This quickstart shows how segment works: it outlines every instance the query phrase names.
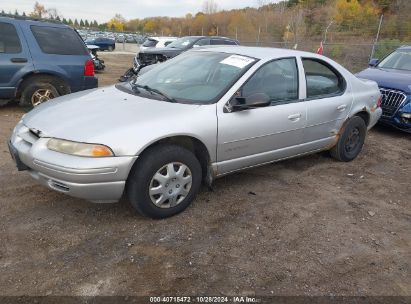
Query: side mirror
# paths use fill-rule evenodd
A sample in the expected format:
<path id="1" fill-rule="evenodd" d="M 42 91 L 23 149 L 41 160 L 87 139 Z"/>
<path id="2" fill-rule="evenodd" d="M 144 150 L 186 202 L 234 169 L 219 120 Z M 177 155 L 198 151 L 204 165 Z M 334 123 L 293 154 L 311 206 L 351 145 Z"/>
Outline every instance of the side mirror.
<path id="1" fill-rule="evenodd" d="M 246 97 L 234 97 L 230 102 L 231 112 L 237 111 L 241 111 L 249 109 L 264 107 L 271 105 L 271 100 L 269 96 L 267 94 L 263 93 L 255 93 L 251 95 Z"/>
<path id="2" fill-rule="evenodd" d="M 374 67 L 378 65 L 379 61 L 379 59 L 374 58 L 369 61 L 369 65 L 370 67 Z"/>

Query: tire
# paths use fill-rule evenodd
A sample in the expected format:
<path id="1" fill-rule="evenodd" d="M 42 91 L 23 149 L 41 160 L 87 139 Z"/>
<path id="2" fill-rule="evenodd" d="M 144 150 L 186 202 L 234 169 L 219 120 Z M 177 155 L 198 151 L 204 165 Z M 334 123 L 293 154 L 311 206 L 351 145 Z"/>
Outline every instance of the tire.
<path id="1" fill-rule="evenodd" d="M 39 76 L 35 77 L 31 77 L 25 80 L 22 84 L 21 89 L 20 106 L 28 108 L 32 108 L 44 102 L 62 95 L 69 93 L 69 90 L 65 84 L 60 80 L 54 77 L 48 76 Z M 43 100 L 38 96 L 42 95 L 44 96 Z M 44 97 L 48 94 L 49 98 Z M 38 92 L 40 95 L 36 95 Z"/>
<path id="2" fill-rule="evenodd" d="M 362 150 L 367 132 L 367 127 L 364 120 L 358 116 L 354 116 L 349 120 L 343 128 L 341 135 L 337 143 L 330 151 L 331 156 L 336 159 L 343 162 L 348 162 L 353 160 L 359 155 Z"/>
<path id="3" fill-rule="evenodd" d="M 114 50 L 113 46 L 108 46 L 108 51 L 111 52 Z"/>
<path id="4" fill-rule="evenodd" d="M 148 217 L 158 219 L 172 216 L 181 212 L 189 206 L 197 194 L 200 188 L 202 176 L 202 171 L 200 163 L 193 153 L 181 146 L 160 144 L 153 147 L 144 152 L 133 167 L 126 184 L 126 191 L 132 206 L 141 214 Z M 157 190 L 155 189 L 159 189 L 160 194 L 154 194 Z M 174 164 L 171 170 L 169 164 Z M 179 176 L 174 175 L 180 172 Z M 189 181 L 191 175 L 191 185 Z M 150 189 L 153 191 L 150 195 Z M 187 169 L 183 169 L 185 165 Z"/>

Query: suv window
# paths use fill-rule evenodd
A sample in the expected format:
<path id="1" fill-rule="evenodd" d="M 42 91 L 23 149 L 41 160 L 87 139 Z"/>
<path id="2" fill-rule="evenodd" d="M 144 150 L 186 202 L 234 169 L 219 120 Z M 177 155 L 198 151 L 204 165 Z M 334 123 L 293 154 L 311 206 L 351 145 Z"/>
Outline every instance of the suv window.
<path id="1" fill-rule="evenodd" d="M 69 28 L 46 27 L 42 26 L 31 26 L 31 30 L 36 40 L 40 47 L 43 52 L 48 54 L 67 55 L 86 55 L 87 53 L 84 43 L 78 34 L 73 30 Z"/>
<path id="2" fill-rule="evenodd" d="M 344 91 L 345 87 L 345 82 L 342 76 L 336 71 L 326 63 L 316 59 L 302 59 L 305 72 L 307 87 L 307 98 L 323 97 L 329 95 L 334 95 L 339 94 Z"/>
<path id="3" fill-rule="evenodd" d="M 20 53 L 22 49 L 21 50 L 21 45 L 15 26 L 11 24 L 7 23 L 0 22 L 0 53 L 10 53 L 8 54 Z"/>
<path id="4" fill-rule="evenodd" d="M 295 58 L 288 58 L 284 59 L 281 59 L 270 62 L 261 67 L 248 81 L 242 88 L 242 96 L 247 97 L 256 93 L 264 93 L 268 95 L 273 103 L 298 99 L 298 72 L 297 63 Z"/>

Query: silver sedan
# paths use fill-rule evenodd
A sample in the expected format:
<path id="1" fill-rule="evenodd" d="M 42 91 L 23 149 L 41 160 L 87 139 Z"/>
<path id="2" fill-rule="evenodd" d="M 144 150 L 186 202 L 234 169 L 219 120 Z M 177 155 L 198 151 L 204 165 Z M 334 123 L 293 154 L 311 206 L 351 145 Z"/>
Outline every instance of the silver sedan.
<path id="1" fill-rule="evenodd" d="M 237 171 L 289 158 L 330 149 L 332 156 L 341 161 L 352 161 L 361 152 L 367 132 L 381 118 L 380 93 L 375 82 L 359 79 L 334 61 L 316 54 L 282 49 L 242 47 L 220 47 L 193 50 L 157 66 L 130 82 L 64 96 L 39 106 L 24 116 L 13 131 L 9 144 L 10 150 L 19 170 L 27 170 L 30 175 L 48 188 L 76 197 L 98 202 L 116 202 L 126 192 L 131 203 L 141 214 L 154 218 L 168 217 L 184 210 L 193 200 L 199 190 L 201 182 L 210 185 L 215 178 Z"/>

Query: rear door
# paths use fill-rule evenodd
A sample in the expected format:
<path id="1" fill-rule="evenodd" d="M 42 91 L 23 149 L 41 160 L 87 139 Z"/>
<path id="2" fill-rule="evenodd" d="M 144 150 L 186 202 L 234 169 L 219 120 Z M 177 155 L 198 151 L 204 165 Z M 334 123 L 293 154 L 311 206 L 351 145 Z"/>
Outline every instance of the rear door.
<path id="1" fill-rule="evenodd" d="M 304 143 L 311 143 L 306 147 L 310 150 L 320 149 L 329 142 L 333 142 L 336 135 L 347 117 L 352 105 L 353 99 L 352 94 L 344 77 L 333 67 L 328 63 L 322 60 L 315 58 L 302 58 L 302 62 L 304 69 L 304 73 L 306 80 L 306 86 L 307 122 L 307 126 L 304 133 Z"/>
<path id="2" fill-rule="evenodd" d="M 15 97 L 16 88 L 21 77 L 28 71 L 33 69 L 33 67 L 29 51 L 23 35 L 18 25 L 13 24 L 8 22 L 0 21 L 0 70 L 1 68 L 0 77 L 0 99 L 7 99 Z"/>
<path id="3" fill-rule="evenodd" d="M 78 91 L 84 89 L 86 80 L 84 76 L 85 65 L 86 61 L 92 59 L 82 39 L 72 28 L 39 23 L 35 24 L 26 24 L 27 30 L 32 35 L 27 35 L 28 43 L 33 46 L 32 49 L 33 61 L 35 69 L 41 71 L 45 72 L 49 71 L 53 74 L 58 74 L 66 80 L 69 84 L 72 92 Z"/>

